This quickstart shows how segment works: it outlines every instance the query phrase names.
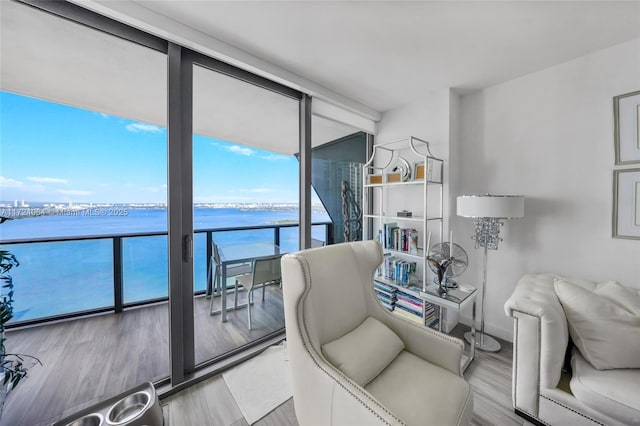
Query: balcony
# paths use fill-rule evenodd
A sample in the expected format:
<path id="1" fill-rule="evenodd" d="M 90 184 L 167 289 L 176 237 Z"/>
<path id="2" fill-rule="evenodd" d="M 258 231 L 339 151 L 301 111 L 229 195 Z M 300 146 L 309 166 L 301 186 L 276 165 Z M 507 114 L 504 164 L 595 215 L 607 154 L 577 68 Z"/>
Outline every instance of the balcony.
<path id="1" fill-rule="evenodd" d="M 167 233 L 152 233 L 3 241 L 2 246 L 16 254 L 22 265 L 13 274 L 16 286 L 16 317 L 6 334 L 8 352 L 30 354 L 38 357 L 44 365 L 30 369 L 28 379 L 9 395 L 0 425 L 45 425 L 145 381 L 160 381 L 169 375 L 169 326 L 167 288 Z M 207 272 L 211 256 L 207 249 L 213 239 L 223 247 L 225 243 L 261 240 L 276 243 L 288 251 L 297 250 L 297 223 L 260 226 L 194 230 L 194 324 L 196 365 L 222 359 L 231 351 L 282 330 L 284 326 L 282 291 L 278 286 L 268 286 L 264 303 L 258 296 L 252 308 L 253 330 L 248 330 L 246 309 L 228 312 L 228 322 L 223 323 L 219 315 L 209 315 L 210 299 L 205 296 Z M 313 237 L 324 240 L 332 231 L 330 222 L 313 223 Z M 246 301 L 246 292 L 239 292 L 239 303 Z M 233 294 L 228 294 L 228 306 L 233 305 Z M 36 283 L 31 289 L 25 283 Z M 233 286 L 233 277 L 226 284 Z M 220 296 L 213 303 L 220 305 Z"/>

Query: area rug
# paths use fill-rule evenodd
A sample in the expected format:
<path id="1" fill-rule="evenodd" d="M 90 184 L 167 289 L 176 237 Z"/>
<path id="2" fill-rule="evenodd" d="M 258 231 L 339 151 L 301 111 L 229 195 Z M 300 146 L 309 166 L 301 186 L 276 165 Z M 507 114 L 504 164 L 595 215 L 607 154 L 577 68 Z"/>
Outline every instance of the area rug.
<path id="1" fill-rule="evenodd" d="M 292 397 L 292 390 L 286 346 L 283 344 L 270 347 L 259 355 L 223 373 L 223 377 L 231 393 L 249 426 L 256 422 Z"/>

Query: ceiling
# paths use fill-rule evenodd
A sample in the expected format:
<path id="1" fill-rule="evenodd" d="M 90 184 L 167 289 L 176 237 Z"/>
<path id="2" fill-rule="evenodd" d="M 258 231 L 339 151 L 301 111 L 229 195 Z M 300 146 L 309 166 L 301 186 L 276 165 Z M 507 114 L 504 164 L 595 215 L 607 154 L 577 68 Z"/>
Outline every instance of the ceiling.
<path id="1" fill-rule="evenodd" d="M 103 2 L 107 5 L 126 5 L 191 29 L 195 33 L 214 38 L 250 55 L 378 111 L 385 111 L 418 99 L 430 91 L 451 87 L 462 92 L 482 88 L 560 63 L 640 36 L 640 2 L 395 2 L 265 1 L 160 1 Z M 1 89 L 121 117 L 164 126 L 166 122 L 166 56 L 124 40 L 52 16 L 14 2 L 0 1 L 0 85 Z M 236 143 L 288 154 L 298 152 L 297 105 L 292 100 L 223 75 L 195 69 L 194 132 Z M 314 147 L 358 130 L 352 127 L 314 115 L 312 128 Z"/>
<path id="2" fill-rule="evenodd" d="M 377 1 L 367 2 L 345 1 L 197 1 L 137 0 L 137 4 L 249 53 L 257 57 L 379 111 L 385 111 L 419 98 L 429 91 L 445 88 L 453 88 L 463 92 L 486 87 L 555 65 L 640 36 L 640 2 L 592 1 L 500 1 L 494 2 L 472 1 Z"/>

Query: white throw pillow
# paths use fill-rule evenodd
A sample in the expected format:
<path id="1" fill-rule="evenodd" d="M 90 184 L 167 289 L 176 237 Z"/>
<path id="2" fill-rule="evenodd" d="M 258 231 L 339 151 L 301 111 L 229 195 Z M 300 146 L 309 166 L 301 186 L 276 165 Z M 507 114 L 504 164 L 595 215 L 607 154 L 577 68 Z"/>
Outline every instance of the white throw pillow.
<path id="1" fill-rule="evenodd" d="M 576 346 L 584 358 L 595 368 L 601 370 L 619 368 L 640 368 L 640 295 L 614 281 L 597 284 L 592 291 L 563 279 L 556 279 L 554 285 L 556 293 L 564 309 L 568 322 L 570 334 Z"/>
<path id="2" fill-rule="evenodd" d="M 331 342 L 322 345 L 322 352 L 329 362 L 358 384 L 363 387 L 382 372 L 404 348 L 404 343 L 394 332 L 381 322 L 371 317 L 367 317 L 358 327 L 341 337 Z"/>

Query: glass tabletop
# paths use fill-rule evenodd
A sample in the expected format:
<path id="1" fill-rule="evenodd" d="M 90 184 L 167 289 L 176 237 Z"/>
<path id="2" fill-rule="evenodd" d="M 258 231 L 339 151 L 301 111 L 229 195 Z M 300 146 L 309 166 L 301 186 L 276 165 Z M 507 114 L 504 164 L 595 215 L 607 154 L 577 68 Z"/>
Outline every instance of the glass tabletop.
<path id="1" fill-rule="evenodd" d="M 287 253 L 274 243 L 241 243 L 229 245 L 219 246 L 220 255 L 221 261 L 223 264 L 244 262 L 264 257 L 283 255 Z"/>
<path id="2" fill-rule="evenodd" d="M 452 307 L 460 310 L 465 305 L 473 299 L 473 294 L 474 296 L 478 289 L 472 288 L 463 290 L 459 288 L 449 289 L 447 293 L 441 294 L 443 295 L 438 294 L 438 286 L 434 284 L 427 285 L 426 292 L 420 291 L 421 297 L 431 302 L 439 305 Z"/>

